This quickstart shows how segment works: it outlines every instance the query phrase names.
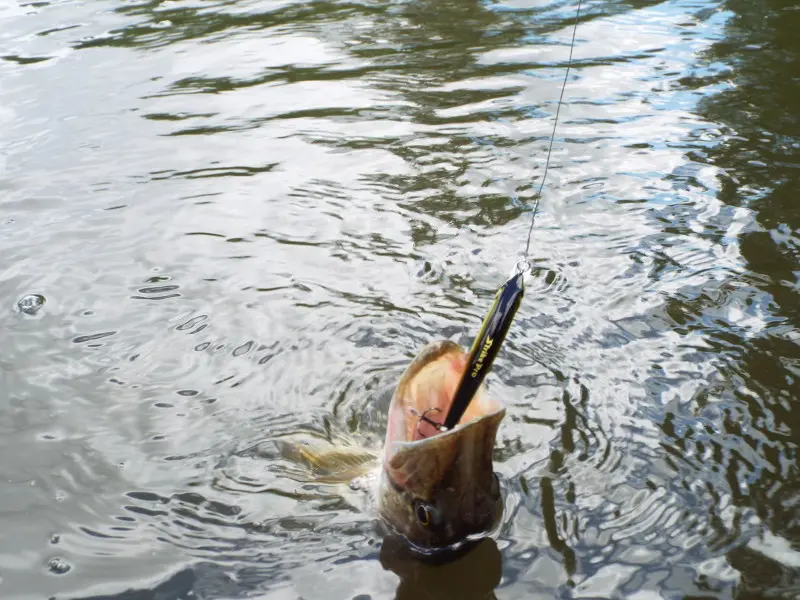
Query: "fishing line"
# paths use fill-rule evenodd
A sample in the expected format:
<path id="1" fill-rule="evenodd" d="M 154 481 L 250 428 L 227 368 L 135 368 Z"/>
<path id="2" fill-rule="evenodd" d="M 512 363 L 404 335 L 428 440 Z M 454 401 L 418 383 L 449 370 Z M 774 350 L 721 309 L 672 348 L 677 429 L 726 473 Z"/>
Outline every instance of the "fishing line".
<path id="1" fill-rule="evenodd" d="M 527 260 L 533 228 L 541 197 L 541 195 L 547 175 L 558 121 L 561 108 L 571 66 L 578 23 L 579 22 L 582 0 L 579 0 L 578 3 L 568 59 L 563 83 L 557 106 L 552 133 L 550 139 L 543 176 L 536 196 L 524 254 L 525 260 Z"/>
<path id="2" fill-rule="evenodd" d="M 565 75 L 558 101 L 542 179 L 535 199 L 523 258 L 517 261 L 514 274 L 500 288 L 496 294 L 491 308 L 483 322 L 470 350 L 467 362 L 467 366 L 454 395 L 453 400 L 443 425 L 437 427 L 440 431 L 452 429 L 460 420 L 486 376 L 504 341 L 506 335 L 524 295 L 524 275 L 530 268 L 528 257 L 533 229 L 549 167 L 556 130 L 572 60 L 578 23 L 579 23 L 582 0 L 578 0 L 578 4 L 573 29 Z"/>

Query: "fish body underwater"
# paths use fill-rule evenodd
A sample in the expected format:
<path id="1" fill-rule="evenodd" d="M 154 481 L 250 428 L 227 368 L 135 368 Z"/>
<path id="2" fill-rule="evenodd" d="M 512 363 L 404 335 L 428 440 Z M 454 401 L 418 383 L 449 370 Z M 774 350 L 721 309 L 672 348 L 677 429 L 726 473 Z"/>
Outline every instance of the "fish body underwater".
<path id="1" fill-rule="evenodd" d="M 432 423 L 443 423 L 467 363 L 468 355 L 457 343 L 441 339 L 424 347 L 401 376 L 391 400 L 383 449 L 379 453 L 350 444 L 325 449 L 308 445 L 294 448 L 293 457 L 313 468 L 316 474 L 315 481 L 366 481 L 381 520 L 390 533 L 403 539 L 416 552 L 429 555 L 455 550 L 487 534 L 501 518 L 503 507 L 500 485 L 493 469 L 492 455 L 498 428 L 505 415 L 505 408 L 500 402 L 489 397 L 484 386 L 479 388 L 458 424 L 450 430 L 439 431 Z"/>

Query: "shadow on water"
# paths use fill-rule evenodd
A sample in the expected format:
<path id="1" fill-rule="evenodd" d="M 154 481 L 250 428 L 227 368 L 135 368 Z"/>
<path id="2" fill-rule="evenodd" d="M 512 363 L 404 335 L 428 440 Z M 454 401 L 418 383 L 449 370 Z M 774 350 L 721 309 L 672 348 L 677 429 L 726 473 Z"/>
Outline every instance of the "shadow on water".
<path id="1" fill-rule="evenodd" d="M 395 600 L 409 600 L 421 598 L 441 599 L 492 600 L 496 598 L 494 591 L 501 581 L 502 575 L 502 556 L 495 541 L 490 538 L 486 538 L 459 555 L 442 564 L 427 564 L 410 554 L 404 543 L 390 537 L 385 539 L 381 547 L 380 558 L 381 565 L 396 574 L 400 579 Z"/>

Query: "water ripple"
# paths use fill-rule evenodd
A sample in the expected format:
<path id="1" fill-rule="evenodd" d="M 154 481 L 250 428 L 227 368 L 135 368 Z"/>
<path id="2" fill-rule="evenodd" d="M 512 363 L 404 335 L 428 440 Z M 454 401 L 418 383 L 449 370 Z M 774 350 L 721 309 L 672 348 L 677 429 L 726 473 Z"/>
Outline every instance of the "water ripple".
<path id="1" fill-rule="evenodd" d="M 793 411 L 798 377 L 796 150 L 790 81 L 797 10 L 692 0 L 584 3 L 572 68 L 533 238 L 525 298 L 487 385 L 509 407 L 494 450 L 507 508 L 496 540 L 451 570 L 410 568 L 377 536 L 364 497 L 348 487 L 306 480 L 279 443 L 300 435 L 332 440 L 340 432 L 378 449 L 393 385 L 420 346 L 444 336 L 466 346 L 525 244 L 533 200 L 541 182 L 576 5 L 562 2 L 314 2 L 107 2 L 96 4 L 38 2 L 6 7 L 0 49 L 4 101 L 0 110 L 1 287 L 7 310 L 0 312 L 0 421 L 3 486 L 3 531 L 14 544 L 0 547 L 2 597 L 121 597 L 128 592 L 167 597 L 318 596 L 321 580 L 330 597 L 496 594 L 550 598 L 795 596 L 797 472 Z M 48 300 L 33 319 L 13 308 L 34 293 Z"/>

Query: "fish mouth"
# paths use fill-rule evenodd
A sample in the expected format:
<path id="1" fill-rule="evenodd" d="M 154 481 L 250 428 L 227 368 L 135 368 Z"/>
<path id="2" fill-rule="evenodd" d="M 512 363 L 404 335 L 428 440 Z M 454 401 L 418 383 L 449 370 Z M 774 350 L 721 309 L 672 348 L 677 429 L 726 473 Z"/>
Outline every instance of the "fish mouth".
<path id="1" fill-rule="evenodd" d="M 480 427 L 481 421 L 498 421 L 505 415 L 505 408 L 501 402 L 488 396 L 484 385 L 477 390 L 468 407 L 455 427 L 447 431 L 440 430 L 452 405 L 455 394 L 467 365 L 468 355 L 458 344 L 449 340 L 441 340 L 426 346 L 406 369 L 397 386 L 391 403 L 386 439 L 387 451 L 392 447 L 416 445 L 424 446 L 435 437 L 463 437 L 465 428 Z"/>

